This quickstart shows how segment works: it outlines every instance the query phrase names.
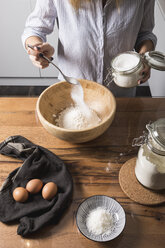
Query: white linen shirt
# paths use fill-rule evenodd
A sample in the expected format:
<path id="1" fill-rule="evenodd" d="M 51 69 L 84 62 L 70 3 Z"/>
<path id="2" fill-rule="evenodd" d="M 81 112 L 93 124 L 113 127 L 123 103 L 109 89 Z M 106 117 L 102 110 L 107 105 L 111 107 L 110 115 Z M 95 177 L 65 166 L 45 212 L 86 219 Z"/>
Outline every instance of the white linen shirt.
<path id="1" fill-rule="evenodd" d="M 24 45 L 26 39 L 31 36 L 39 36 L 45 43 L 46 39 L 46 36 L 53 31 L 55 20 L 57 20 L 58 30 L 59 28 L 58 47 L 58 65 L 64 73 L 68 76 L 96 81 L 101 84 L 103 84 L 112 58 L 121 52 L 133 50 L 144 40 L 152 40 L 155 46 L 156 44 L 156 37 L 152 32 L 154 25 L 154 8 L 155 0 L 125 0 L 121 1 L 120 8 L 117 8 L 115 0 L 108 0 L 103 8 L 102 0 L 93 0 L 89 2 L 84 1 L 81 7 L 78 11 L 74 10 L 74 9 L 68 0 L 37 0 L 36 5 L 34 10 L 27 19 L 22 39 Z M 123 89 L 111 83 L 109 87 L 116 96 L 130 96 L 134 94 L 136 88 L 128 89 Z M 61 80 L 61 75 L 58 76 Z"/>

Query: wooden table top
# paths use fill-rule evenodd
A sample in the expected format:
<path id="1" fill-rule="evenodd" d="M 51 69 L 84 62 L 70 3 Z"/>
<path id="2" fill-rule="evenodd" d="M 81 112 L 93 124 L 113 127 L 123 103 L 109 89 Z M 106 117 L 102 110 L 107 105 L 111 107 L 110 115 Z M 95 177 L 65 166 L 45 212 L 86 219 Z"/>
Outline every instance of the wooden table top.
<path id="1" fill-rule="evenodd" d="M 145 125 L 150 121 L 154 121 L 161 117 L 165 117 L 165 98 L 117 98 L 117 110 L 114 121 L 106 132 L 95 140 L 84 144 L 72 144 L 58 139 L 46 132 L 37 119 L 35 115 L 35 107 L 37 98 L 0 98 L 0 142 L 12 135 L 22 135 L 33 142 L 50 150 L 60 157 L 66 164 L 73 178 L 74 186 L 73 201 L 62 217 L 58 225 L 49 225 L 27 238 L 23 238 L 17 234 L 17 230 L 18 224 L 8 225 L 0 223 L 0 248 L 37 247 L 43 248 L 47 247 L 70 248 L 102 247 L 135 248 L 161 248 L 165 247 L 165 205 L 150 207 L 138 204 L 127 197 L 123 192 L 120 187 L 118 179 L 119 170 L 124 162 L 133 157 L 137 156 L 138 148 L 132 148 L 132 138 L 139 137 L 145 129 Z M 75 216 L 76 211 L 80 203 L 86 198 L 98 194 L 103 194 L 114 198 L 121 204 L 126 213 L 126 225 L 122 233 L 115 240 L 105 243 L 96 243 L 85 238 L 78 230 L 76 225 Z M 0 186 L 9 173 L 22 164 L 22 161 L 0 155 Z"/>

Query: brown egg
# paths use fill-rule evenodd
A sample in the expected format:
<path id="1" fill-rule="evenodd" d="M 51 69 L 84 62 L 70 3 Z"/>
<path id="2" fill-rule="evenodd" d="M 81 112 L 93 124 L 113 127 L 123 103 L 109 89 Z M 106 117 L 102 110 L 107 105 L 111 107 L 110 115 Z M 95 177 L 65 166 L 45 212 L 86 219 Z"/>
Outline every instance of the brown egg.
<path id="1" fill-rule="evenodd" d="M 25 202 L 28 198 L 28 193 L 26 189 L 22 187 L 18 187 L 14 189 L 13 193 L 13 197 L 15 201 L 20 202 Z"/>
<path id="2" fill-rule="evenodd" d="M 50 200 L 56 195 L 57 191 L 57 185 L 55 183 L 51 182 L 47 183 L 43 188 L 42 191 L 42 195 L 44 199 L 49 200 Z"/>
<path id="3" fill-rule="evenodd" d="M 26 186 L 26 189 L 29 193 L 34 194 L 38 193 L 42 188 L 43 186 L 43 182 L 39 179 L 33 179 L 29 181 Z"/>

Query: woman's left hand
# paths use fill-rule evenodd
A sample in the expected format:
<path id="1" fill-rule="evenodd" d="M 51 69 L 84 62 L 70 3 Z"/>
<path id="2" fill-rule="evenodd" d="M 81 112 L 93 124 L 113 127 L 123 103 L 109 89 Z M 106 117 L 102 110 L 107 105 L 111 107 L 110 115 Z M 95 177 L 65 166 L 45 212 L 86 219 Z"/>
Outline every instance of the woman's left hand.
<path id="1" fill-rule="evenodd" d="M 144 67 L 142 71 L 140 73 L 141 78 L 138 82 L 138 84 L 141 84 L 146 82 L 150 77 L 151 73 L 151 69 L 148 65 L 144 63 Z"/>
<path id="2" fill-rule="evenodd" d="M 139 54 L 144 55 L 147 51 L 151 51 L 154 50 L 154 45 L 152 41 L 150 40 L 146 40 L 142 41 L 137 50 L 137 51 Z M 150 77 L 151 69 L 148 65 L 144 63 L 144 67 L 142 71 L 140 73 L 141 78 L 138 82 L 138 84 L 141 84 L 146 82 Z"/>

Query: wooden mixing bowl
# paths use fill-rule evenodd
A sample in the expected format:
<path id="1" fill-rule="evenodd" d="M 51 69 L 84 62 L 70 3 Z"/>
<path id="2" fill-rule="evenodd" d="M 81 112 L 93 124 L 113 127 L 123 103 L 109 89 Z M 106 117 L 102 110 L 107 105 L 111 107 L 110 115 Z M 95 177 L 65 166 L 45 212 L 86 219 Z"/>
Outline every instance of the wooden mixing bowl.
<path id="1" fill-rule="evenodd" d="M 64 109 L 74 103 L 71 98 L 71 89 L 72 85 L 66 82 L 60 82 L 56 83 L 48 88 L 42 92 L 38 99 L 36 108 L 39 119 L 44 128 L 50 133 L 55 136 L 63 140 L 68 141 L 74 143 L 81 143 L 89 141 L 94 139 L 104 133 L 108 128 L 113 121 L 116 110 L 116 102 L 114 97 L 112 93 L 105 87 L 95 82 L 87 80 L 79 80 L 83 88 L 84 94 L 84 99 L 87 104 L 95 111 L 101 119 L 100 123 L 90 128 L 78 130 L 72 130 L 59 127 L 55 125 L 55 114 L 56 116 Z"/>

